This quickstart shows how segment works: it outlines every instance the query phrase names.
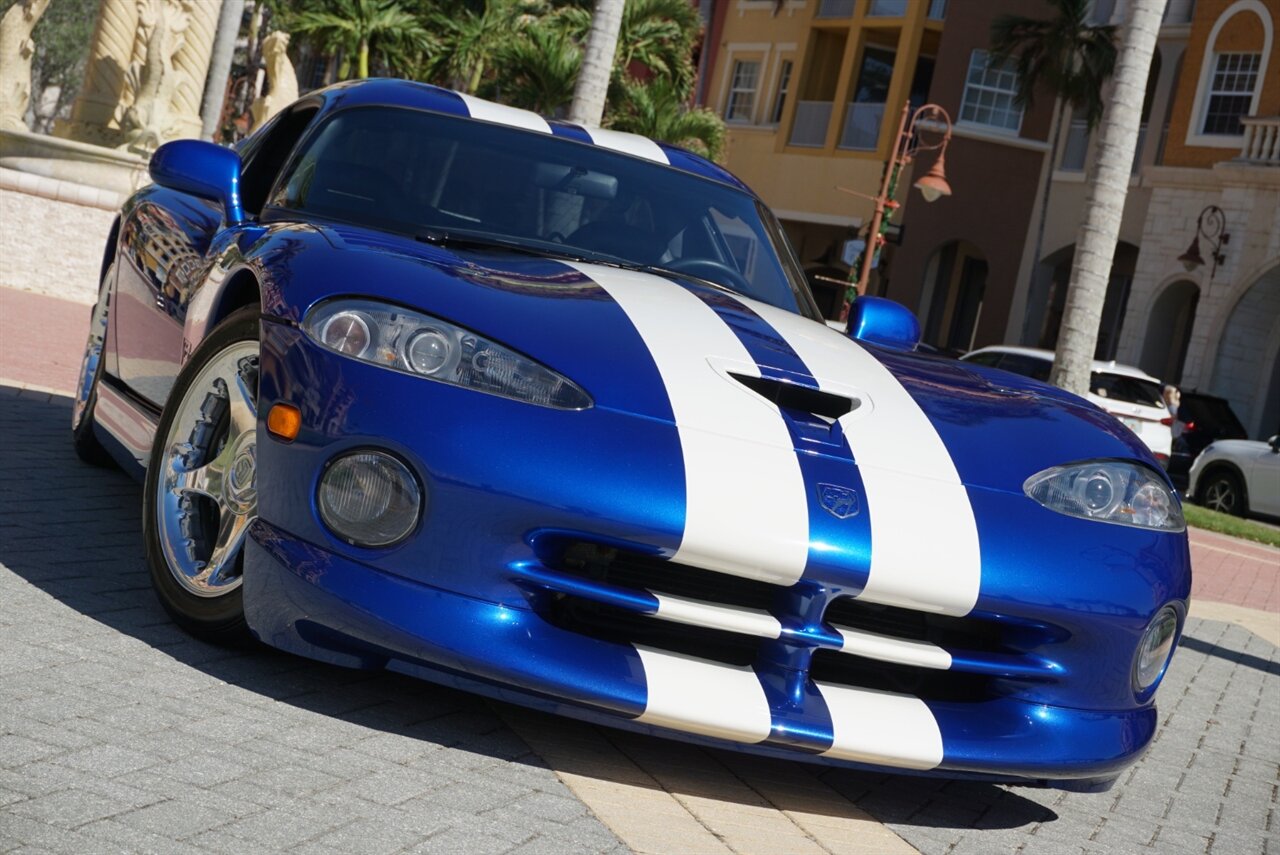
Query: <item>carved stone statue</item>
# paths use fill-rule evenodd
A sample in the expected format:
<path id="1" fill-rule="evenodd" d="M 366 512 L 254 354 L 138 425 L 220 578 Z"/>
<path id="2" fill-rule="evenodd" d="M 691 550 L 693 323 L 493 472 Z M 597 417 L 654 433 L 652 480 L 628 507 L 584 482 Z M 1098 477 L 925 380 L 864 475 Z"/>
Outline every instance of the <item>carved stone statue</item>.
<path id="1" fill-rule="evenodd" d="M 253 130 L 259 128 L 270 118 L 299 97 L 299 90 L 295 71 L 287 55 L 287 48 L 290 38 L 288 33 L 277 31 L 266 37 L 263 43 L 263 53 L 269 87 L 268 92 L 254 101 L 251 108 L 253 120 Z"/>
<path id="2" fill-rule="evenodd" d="M 32 31 L 49 5 L 50 0 L 21 0 L 8 10 L 0 20 L 0 128 L 7 130 L 26 131 L 25 114 L 31 99 L 31 61 L 35 47 L 31 37 Z"/>
<path id="3" fill-rule="evenodd" d="M 133 94 L 133 101 L 125 110 L 119 122 L 124 141 L 119 147 L 141 153 L 153 150 L 166 139 L 170 121 L 170 107 L 179 79 L 174 59 L 185 43 L 185 33 L 189 25 L 192 0 L 138 0 L 138 42 L 144 46 L 142 61 L 131 66 L 126 79 Z"/>
<path id="4" fill-rule="evenodd" d="M 111 147 L 137 147 L 143 125 L 149 127 L 161 141 L 200 134 L 199 106 L 209 61 L 221 0 L 101 0 L 83 82 L 68 121 L 55 123 L 55 135 Z M 143 76 L 148 73 L 158 102 L 150 95 L 148 104 L 133 107 L 140 96 Z M 169 29 L 167 45 L 153 50 L 152 41 L 163 16 Z"/>

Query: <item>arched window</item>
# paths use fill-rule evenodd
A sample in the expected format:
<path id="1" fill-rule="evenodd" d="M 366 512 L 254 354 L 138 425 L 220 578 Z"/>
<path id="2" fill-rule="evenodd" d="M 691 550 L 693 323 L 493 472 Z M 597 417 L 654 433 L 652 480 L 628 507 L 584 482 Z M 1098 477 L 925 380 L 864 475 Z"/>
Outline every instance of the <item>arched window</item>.
<path id="1" fill-rule="evenodd" d="M 1200 71 L 1200 80 L 1188 128 L 1187 145 L 1233 148 L 1239 145 L 1243 130 L 1239 119 L 1254 114 L 1265 78 L 1273 37 L 1272 14 L 1260 0 L 1237 0 L 1220 15 L 1209 34 Z"/>

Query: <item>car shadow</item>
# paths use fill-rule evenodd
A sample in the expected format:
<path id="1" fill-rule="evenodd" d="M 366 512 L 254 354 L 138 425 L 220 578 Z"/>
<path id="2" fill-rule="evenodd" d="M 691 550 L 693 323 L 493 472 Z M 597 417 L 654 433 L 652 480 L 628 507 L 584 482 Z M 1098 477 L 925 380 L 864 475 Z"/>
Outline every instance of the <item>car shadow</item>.
<path id="1" fill-rule="evenodd" d="M 93 467 L 78 460 L 69 442 L 70 398 L 0 387 L 0 565 L 67 607 L 204 674 L 269 699 L 361 727 L 422 740 L 498 760 L 546 767 L 545 762 L 511 735 L 501 721 L 520 721 L 535 715 L 526 710 L 391 673 L 353 671 L 296 657 L 258 646 L 242 649 L 220 648 L 188 637 L 171 622 L 152 592 L 141 545 L 141 486 L 118 470 Z M 833 817 L 860 816 L 855 804 L 883 822 L 940 828 L 1014 828 L 1057 820 L 1053 809 L 993 784 L 802 766 L 826 787 L 806 788 L 805 811 Z M 798 764 L 680 745 L 680 752 L 702 751 L 709 762 L 746 785 L 744 803 L 759 804 L 762 790 L 751 781 L 781 780 L 780 771 Z M 623 747 L 618 761 L 651 769 L 677 742 L 593 727 L 590 733 Z M 575 763 L 573 739 L 553 736 L 558 742 L 556 770 L 630 782 L 635 777 L 619 766 Z M 678 786 L 656 773 L 637 784 L 678 793 Z M 583 724 L 569 723 L 561 733 L 582 732 Z M 787 805 L 775 795 L 764 802 L 785 810 Z"/>

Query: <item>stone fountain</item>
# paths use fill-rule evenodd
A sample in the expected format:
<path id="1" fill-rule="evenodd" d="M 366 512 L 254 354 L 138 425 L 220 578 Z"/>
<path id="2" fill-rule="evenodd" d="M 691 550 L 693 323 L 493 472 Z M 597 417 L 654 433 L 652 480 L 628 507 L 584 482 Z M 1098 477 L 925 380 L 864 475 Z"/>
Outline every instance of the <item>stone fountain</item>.
<path id="1" fill-rule="evenodd" d="M 30 97 L 31 31 L 52 0 L 20 0 L 0 21 L 0 168 L 107 190 L 126 196 L 148 181 L 146 164 L 153 149 L 168 139 L 200 136 L 200 105 L 221 3 L 204 0 L 101 0 L 89 51 L 85 77 L 68 120 L 56 123 L 53 137 L 27 132 L 23 119 Z"/>

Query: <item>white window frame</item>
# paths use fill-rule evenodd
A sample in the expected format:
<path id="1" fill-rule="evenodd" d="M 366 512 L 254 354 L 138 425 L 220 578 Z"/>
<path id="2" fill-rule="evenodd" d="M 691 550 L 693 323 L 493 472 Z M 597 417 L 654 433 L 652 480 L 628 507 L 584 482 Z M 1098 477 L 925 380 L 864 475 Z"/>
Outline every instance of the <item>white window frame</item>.
<path id="1" fill-rule="evenodd" d="M 725 120 L 730 127 L 742 127 L 756 124 L 759 111 L 759 92 L 764 70 L 769 66 L 770 55 L 773 47 L 772 43 L 732 43 L 725 46 L 723 71 L 718 99 L 719 107 L 718 114 L 722 119 L 727 115 L 736 62 L 741 61 L 757 62 L 761 71 L 757 79 L 757 97 L 753 106 L 750 121 L 737 120 L 733 121 Z"/>
<path id="2" fill-rule="evenodd" d="M 1005 90 L 982 83 L 971 83 L 968 78 L 976 56 L 982 54 L 985 62 L 989 62 L 990 54 L 986 49 L 975 49 L 971 52 L 970 61 L 965 70 L 965 80 L 958 115 L 957 124 L 982 129 L 994 134 L 1013 136 L 1019 136 L 1025 116 L 1025 109 L 1011 100 L 1012 107 L 1018 112 L 1018 122 L 1016 128 L 1011 128 L 963 118 L 970 90 L 995 92 L 1016 99 L 1017 89 Z"/>
<path id="3" fill-rule="evenodd" d="M 1250 72 L 1239 70 L 1221 72 L 1225 74 L 1253 74 L 1254 78 L 1252 87 L 1248 92 L 1250 104 L 1245 113 L 1246 117 L 1253 112 L 1260 83 L 1259 70 L 1261 66 L 1262 54 L 1250 51 L 1233 51 L 1213 53 L 1213 69 L 1209 75 L 1210 83 L 1205 95 L 1204 112 L 1198 119 L 1201 135 L 1224 136 L 1236 138 L 1243 136 L 1243 131 L 1239 134 L 1211 133 L 1205 129 L 1214 97 L 1219 96 L 1230 98 L 1245 96 L 1243 91 L 1215 90 L 1214 83 L 1219 74 L 1218 67 L 1225 57 L 1257 57 L 1257 67 Z"/>
<path id="4" fill-rule="evenodd" d="M 785 98 L 790 99 L 795 86 L 796 80 L 796 66 L 794 55 L 779 56 L 771 88 L 773 95 L 769 105 L 765 123 L 772 126 L 780 125 L 783 113 L 785 113 L 785 103 L 779 104 L 780 99 Z M 784 78 L 784 71 L 789 63 L 791 67 Z"/>
<path id="5" fill-rule="evenodd" d="M 723 115 L 725 123 L 740 124 L 755 124 L 758 107 L 758 97 L 762 75 L 762 62 L 758 59 L 735 59 L 729 69 L 729 87 Z M 739 85 L 739 73 L 748 64 L 754 66 L 750 87 Z M 735 106 L 735 98 L 740 96 L 749 99 L 743 116 L 732 116 Z"/>
<path id="6" fill-rule="evenodd" d="M 1256 115 L 1263 87 L 1267 78 L 1268 65 L 1273 43 L 1273 25 L 1271 13 L 1260 0 L 1237 0 L 1218 17 L 1205 43 L 1204 57 L 1201 63 L 1198 85 L 1189 120 L 1184 144 L 1188 146 L 1235 149 L 1240 147 L 1244 135 L 1202 134 L 1208 103 L 1210 89 L 1220 53 L 1240 53 L 1245 51 L 1214 51 L 1218 36 L 1227 22 L 1238 13 L 1251 12 L 1257 15 L 1263 26 L 1263 43 L 1259 68 L 1249 112 Z"/>

